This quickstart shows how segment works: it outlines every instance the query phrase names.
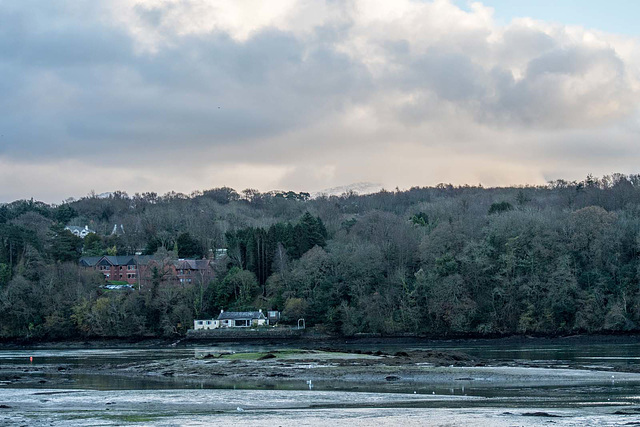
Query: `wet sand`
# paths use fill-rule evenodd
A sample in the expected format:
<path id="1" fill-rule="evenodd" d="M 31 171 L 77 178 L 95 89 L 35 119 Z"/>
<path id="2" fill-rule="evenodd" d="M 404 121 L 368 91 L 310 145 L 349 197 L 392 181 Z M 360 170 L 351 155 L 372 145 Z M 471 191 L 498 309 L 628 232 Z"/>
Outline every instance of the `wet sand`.
<path id="1" fill-rule="evenodd" d="M 140 362 L 87 364 L 81 367 L 69 365 L 42 365 L 22 364 L 0 365 L 0 384 L 9 387 L 73 387 L 74 378 L 93 376 L 121 377 L 154 383 L 165 383 L 169 386 L 224 388 L 305 389 L 308 381 L 319 390 L 356 390 L 361 389 L 385 392 L 398 391 L 415 391 L 423 393 L 431 388 L 456 388 L 552 387 L 586 385 L 640 384 L 640 373 L 609 371 L 590 369 L 571 369 L 531 367 L 522 362 L 500 363 L 474 358 L 460 352 L 416 351 L 387 354 L 380 352 L 360 353 L 347 353 L 325 349 L 321 350 L 291 350 L 243 353 L 200 351 L 194 350 L 193 356 L 158 361 L 150 360 Z"/>
<path id="2" fill-rule="evenodd" d="M 399 351 L 394 353 L 352 351 L 348 352 L 324 347 L 320 349 L 285 349 L 248 352 L 208 349 L 191 349 L 172 358 L 136 360 L 129 357 L 105 363 L 104 359 L 87 357 L 81 364 L 68 363 L 20 362 L 0 363 L 0 425 L 235 425 L 249 423 L 304 426 L 333 425 L 491 425 L 625 425 L 640 423 L 640 373 L 576 365 L 579 369 L 532 366 L 530 361 L 500 361 L 480 359 L 461 352 L 429 350 Z"/>
<path id="3" fill-rule="evenodd" d="M 0 408 L 0 425 L 39 425 L 68 426 L 93 425 L 214 425 L 222 426 L 251 425 L 341 426 L 392 425 L 415 426 L 424 425 L 523 426 L 552 425 L 567 426 L 590 425 L 631 425 L 640 421 L 639 408 L 627 406 L 622 410 L 614 406 L 600 405 L 577 408 L 551 408 L 544 406 L 513 407 L 513 401 L 491 406 L 469 405 L 483 399 L 466 397 L 410 395 L 405 394 L 361 393 L 309 391 L 305 392 L 249 390 L 129 390 L 109 391 L 8 389 L 1 394 L 4 402 Z"/>

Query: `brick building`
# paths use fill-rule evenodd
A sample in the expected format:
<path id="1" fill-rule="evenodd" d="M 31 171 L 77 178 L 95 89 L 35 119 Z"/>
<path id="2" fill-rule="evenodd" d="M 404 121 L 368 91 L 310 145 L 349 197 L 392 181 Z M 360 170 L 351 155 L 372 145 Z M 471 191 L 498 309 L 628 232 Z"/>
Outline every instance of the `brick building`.
<path id="1" fill-rule="evenodd" d="M 133 255 L 135 256 L 106 256 L 97 257 L 81 257 L 80 266 L 102 272 L 106 281 L 122 281 L 132 285 L 151 280 L 154 274 L 158 274 L 166 281 L 172 281 L 183 284 L 207 283 L 213 276 L 213 271 L 210 261 L 206 259 L 196 259 L 159 260 L 152 256 Z"/>

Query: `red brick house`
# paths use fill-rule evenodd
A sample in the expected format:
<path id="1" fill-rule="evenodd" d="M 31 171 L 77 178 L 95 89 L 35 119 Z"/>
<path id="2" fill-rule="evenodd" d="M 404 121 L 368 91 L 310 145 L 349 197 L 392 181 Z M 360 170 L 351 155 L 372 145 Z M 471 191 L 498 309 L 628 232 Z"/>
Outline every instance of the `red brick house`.
<path id="1" fill-rule="evenodd" d="M 151 280 L 155 271 L 160 271 L 164 281 L 172 281 L 185 285 L 208 282 L 213 276 L 213 271 L 210 261 L 206 259 L 189 259 L 167 260 L 163 261 L 156 259 L 152 256 L 118 256 L 84 257 L 80 258 L 80 265 L 86 268 L 90 268 L 103 273 L 106 281 L 123 281 L 133 285 Z"/>

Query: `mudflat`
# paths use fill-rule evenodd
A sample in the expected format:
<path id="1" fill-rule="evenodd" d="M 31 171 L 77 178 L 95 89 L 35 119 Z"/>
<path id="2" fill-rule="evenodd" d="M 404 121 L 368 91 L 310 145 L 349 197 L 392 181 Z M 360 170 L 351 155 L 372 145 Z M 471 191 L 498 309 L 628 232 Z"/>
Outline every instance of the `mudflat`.
<path id="1" fill-rule="evenodd" d="M 267 389 L 303 389 L 307 387 L 325 390 L 370 390 L 386 392 L 427 392 L 431 389 L 471 387 L 552 387 L 594 384 L 629 383 L 640 383 L 640 373 L 585 368 L 533 367 L 523 361 L 501 362 L 476 358 L 462 352 L 430 350 L 399 351 L 391 354 L 380 351 L 354 352 L 327 348 L 318 350 L 296 349 L 240 352 L 201 350 L 194 349 L 191 356 L 160 360 L 128 361 L 121 363 L 86 363 L 81 366 L 65 364 L 20 364 L 0 365 L 0 381 L 7 387 L 72 387 L 79 377 L 98 376 L 119 377 L 173 387 L 244 388 Z"/>

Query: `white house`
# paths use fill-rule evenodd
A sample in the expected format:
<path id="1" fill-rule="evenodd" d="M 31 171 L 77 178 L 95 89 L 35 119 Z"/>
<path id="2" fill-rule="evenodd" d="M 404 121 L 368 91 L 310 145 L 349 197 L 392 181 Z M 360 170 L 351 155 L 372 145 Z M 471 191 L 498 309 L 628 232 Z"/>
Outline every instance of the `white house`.
<path id="1" fill-rule="evenodd" d="M 249 327 L 269 325 L 269 320 L 261 310 L 256 311 L 242 312 L 225 312 L 223 309 L 217 319 L 212 319 L 194 320 L 194 330 L 205 329 L 230 328 L 241 327 Z"/>
<path id="2" fill-rule="evenodd" d="M 220 322 L 220 327 L 246 327 L 268 325 L 268 320 L 260 308 L 260 311 L 240 312 L 225 312 L 223 309 L 218 317 L 218 321 Z"/>
<path id="3" fill-rule="evenodd" d="M 91 233 L 95 233 L 95 231 L 90 229 L 85 224 L 84 228 L 79 226 L 66 226 L 65 229 L 69 231 L 75 235 L 79 237 L 84 238 L 89 234 Z"/>
<path id="4" fill-rule="evenodd" d="M 208 320 L 194 320 L 194 330 L 205 329 L 214 329 L 218 328 L 220 324 L 218 320 L 216 319 L 210 319 Z"/>

